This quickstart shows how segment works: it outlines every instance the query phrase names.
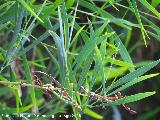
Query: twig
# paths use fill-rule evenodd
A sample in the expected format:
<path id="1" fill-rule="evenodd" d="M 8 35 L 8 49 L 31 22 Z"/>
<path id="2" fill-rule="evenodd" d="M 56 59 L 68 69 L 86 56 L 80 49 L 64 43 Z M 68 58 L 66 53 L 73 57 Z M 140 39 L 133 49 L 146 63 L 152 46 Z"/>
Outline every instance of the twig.
<path id="1" fill-rule="evenodd" d="M 50 92 L 57 96 L 60 99 L 66 103 L 67 103 L 74 106 L 77 110 L 78 112 L 82 112 L 82 108 L 81 107 L 77 102 L 77 101 L 73 99 L 73 98 L 69 96 L 67 89 L 66 89 L 56 80 L 50 75 L 49 75 L 46 73 L 39 71 L 37 72 L 45 75 L 46 75 L 50 78 L 52 78 L 53 82 L 57 84 L 58 87 L 56 87 L 51 84 L 43 84 L 39 78 L 35 75 L 36 79 L 35 81 L 35 85 L 24 83 L 22 81 L 20 82 L 14 82 L 4 81 L 0 81 L 0 84 L 7 85 L 7 86 L 11 86 L 18 85 L 22 87 L 31 87 L 38 88 L 44 90 L 48 93 L 50 93 Z M 118 100 L 122 98 L 124 98 L 124 96 L 122 96 L 120 92 L 115 93 L 114 96 L 103 96 L 99 94 L 97 94 L 94 92 L 87 92 L 83 86 L 80 87 L 88 94 L 79 93 L 79 91 L 78 94 L 82 95 L 80 96 L 85 96 L 89 97 L 90 100 L 96 100 L 98 102 L 112 102 Z M 132 114 L 136 114 L 136 111 L 135 111 L 130 108 L 125 104 L 122 104 L 123 107 Z M 76 93 L 78 92 L 73 91 L 71 92 Z M 95 107 L 93 105 L 93 104 L 89 106 Z M 99 106 L 101 106 L 100 104 Z M 51 94 L 50 95 L 51 97 Z"/>
<path id="2" fill-rule="evenodd" d="M 12 86 L 19 85 L 23 87 L 32 87 L 44 90 L 50 91 L 55 95 L 61 100 L 64 101 L 64 102 L 74 106 L 77 110 L 79 112 L 83 111 L 82 110 L 80 106 L 77 102 L 78 101 L 73 100 L 68 94 L 64 94 L 64 93 L 64 89 L 63 92 L 61 88 L 56 88 L 52 85 L 51 84 L 47 84 L 41 85 L 43 86 L 29 84 L 21 82 L 14 82 L 4 81 L 0 81 L 0 85 L 1 84 L 9 86 Z M 61 93 L 63 93 L 63 94 L 59 95 L 56 91 L 57 90 Z M 67 92 L 66 90 L 65 92 Z"/>
<path id="3" fill-rule="evenodd" d="M 32 87 L 42 89 L 48 89 L 49 88 L 53 90 L 60 90 L 60 88 L 52 88 L 54 87 L 49 85 L 51 84 L 47 84 L 42 86 L 29 84 L 21 82 L 14 82 L 4 81 L 0 81 L 0 84 L 7 85 L 8 86 L 19 85 L 23 87 Z"/>
<path id="4" fill-rule="evenodd" d="M 115 95 L 113 96 L 104 96 L 94 93 L 96 92 L 91 92 L 89 93 L 85 90 L 83 86 L 80 87 L 88 94 L 88 95 L 91 100 L 96 100 L 96 102 L 103 102 L 101 103 L 106 102 L 112 102 L 118 100 L 122 98 L 124 98 L 124 96 L 122 96 L 120 92 L 115 93 Z M 125 104 L 122 104 L 122 105 L 125 109 L 126 110 L 130 112 L 132 114 L 136 114 L 137 112 L 133 110 Z M 99 105 L 100 106 L 95 106 L 97 107 L 101 106 Z"/>

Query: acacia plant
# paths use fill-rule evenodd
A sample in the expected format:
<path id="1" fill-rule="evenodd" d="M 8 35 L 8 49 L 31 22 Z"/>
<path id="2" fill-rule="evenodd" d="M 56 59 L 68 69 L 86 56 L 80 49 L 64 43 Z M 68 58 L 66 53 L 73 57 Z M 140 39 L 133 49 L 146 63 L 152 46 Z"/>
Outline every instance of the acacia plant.
<path id="1" fill-rule="evenodd" d="M 159 64 L 160 60 L 152 61 L 145 64 L 138 63 L 133 62 L 131 55 L 132 51 L 137 48 L 139 43 L 147 48 L 151 38 L 159 41 L 160 29 L 153 20 L 159 20 L 160 14 L 154 7 L 159 3 L 154 0 L 150 3 L 146 0 L 104 0 L 100 1 L 92 0 L 46 0 L 42 1 L 28 0 L 2 0 L 0 3 L 0 74 L 0 94 L 1 100 L 0 114 L 10 114 L 12 117 L 24 112 L 23 120 L 28 115 L 38 114 L 41 115 L 45 114 L 47 117 L 66 114 L 74 116 L 74 119 L 81 119 L 87 115 L 97 119 L 103 119 L 103 116 L 97 113 L 94 108 L 102 108 L 104 111 L 110 107 L 120 105 L 130 114 L 138 114 L 134 108 L 130 108 L 127 103 L 135 102 L 155 94 L 155 91 L 149 91 L 130 94 L 126 94 L 127 88 L 132 88 L 137 84 L 145 80 L 159 75 L 159 73 L 146 73 Z M 139 31 L 140 41 L 133 40 L 134 44 L 129 47 L 135 29 Z M 32 116 L 33 120 L 36 116 Z"/>

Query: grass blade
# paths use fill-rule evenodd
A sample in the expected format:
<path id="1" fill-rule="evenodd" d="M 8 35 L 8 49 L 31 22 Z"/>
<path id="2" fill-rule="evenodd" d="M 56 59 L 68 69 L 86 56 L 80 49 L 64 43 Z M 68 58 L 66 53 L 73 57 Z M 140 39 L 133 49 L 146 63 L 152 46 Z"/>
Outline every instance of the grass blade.
<path id="1" fill-rule="evenodd" d="M 12 52 L 14 48 L 15 43 L 19 36 L 18 34 L 20 33 L 21 29 L 22 22 L 24 11 L 24 10 L 21 6 L 19 9 L 20 14 L 18 15 L 17 20 L 16 26 L 14 32 L 14 34 L 11 41 L 9 45 L 9 48 L 6 54 L 6 57 L 8 61 L 10 61 L 14 53 Z"/>
<path id="2" fill-rule="evenodd" d="M 133 64 L 132 60 L 126 48 L 122 42 L 117 34 L 116 33 L 114 34 L 110 37 L 114 42 L 114 39 L 117 45 L 117 49 L 118 47 L 121 56 L 124 61 L 128 63 Z M 108 25 L 107 29 L 109 33 L 112 33 L 113 31 L 113 29 L 109 26 Z M 128 69 L 131 71 L 132 71 L 135 69 L 133 68 Z"/>
<path id="3" fill-rule="evenodd" d="M 114 83 L 113 84 L 111 87 L 111 89 L 112 89 L 118 86 L 133 80 L 134 79 L 142 75 L 148 71 L 152 68 L 156 66 L 158 63 L 159 65 L 160 60 L 156 60 L 158 61 L 151 62 L 151 63 L 136 70 L 126 75 L 118 80 Z"/>
<path id="4" fill-rule="evenodd" d="M 29 83 L 32 84 L 33 84 L 32 78 L 29 66 L 26 56 L 24 54 L 23 59 L 25 74 L 25 76 Z M 35 91 L 33 87 L 31 87 L 29 88 L 30 92 L 30 96 L 33 104 L 34 112 L 37 112 L 37 105 L 36 100 Z"/>
<path id="5" fill-rule="evenodd" d="M 31 44 L 27 47 L 23 49 L 23 50 L 19 52 L 18 56 L 24 55 L 24 54 L 33 48 L 37 45 L 39 44 L 44 40 L 50 35 L 47 30 L 46 32 L 42 34 L 39 38 L 36 39 L 38 40 L 36 40 Z"/>
<path id="6" fill-rule="evenodd" d="M 145 0 L 139 0 L 139 2 L 141 2 L 145 7 L 151 11 L 153 12 L 151 13 L 154 13 L 159 19 L 160 17 L 160 13 L 151 5 Z"/>
<path id="7" fill-rule="evenodd" d="M 152 92 L 139 93 L 137 94 L 125 97 L 113 102 L 105 103 L 103 105 L 107 106 L 110 105 L 108 106 L 113 105 L 121 105 L 122 104 L 134 102 L 145 98 L 155 94 L 157 92 L 154 91 Z"/>
<path id="8" fill-rule="evenodd" d="M 77 3 L 74 14 L 71 26 L 70 34 L 67 48 L 68 49 L 71 43 L 71 40 L 73 32 L 74 25 L 76 16 L 77 9 L 79 1 L 79 0 L 77 2 Z"/>
<path id="9" fill-rule="evenodd" d="M 22 4 L 24 8 L 28 11 L 36 18 L 37 18 L 37 19 L 40 23 L 44 23 L 42 19 L 38 17 L 38 16 L 30 7 L 24 0 L 18 0 L 18 2 Z"/>
<path id="10" fill-rule="evenodd" d="M 137 4 L 135 0 L 132 0 L 132 2 L 129 0 L 128 0 L 129 4 L 133 10 L 133 12 L 134 12 L 140 26 L 141 31 L 145 45 L 147 46 L 146 38 L 145 35 L 149 38 L 147 33 L 143 26 L 139 12 L 138 7 L 137 9 Z"/>
<path id="11" fill-rule="evenodd" d="M 136 84 L 145 80 L 156 76 L 160 74 L 158 73 L 154 74 L 151 74 L 143 76 L 142 76 L 131 81 L 130 81 L 124 85 L 121 85 L 123 86 L 119 88 L 108 94 L 109 96 L 121 91 L 130 87 L 134 85 L 135 84 Z"/>
<path id="12" fill-rule="evenodd" d="M 75 70 L 74 68 L 75 73 L 79 68 L 83 62 L 85 59 L 86 61 L 87 56 L 94 50 L 95 46 L 102 42 L 104 39 L 105 41 L 105 36 L 98 37 L 100 34 L 104 29 L 108 23 L 108 21 L 102 25 L 99 29 L 95 31 L 93 35 L 92 34 L 91 38 L 89 38 L 86 42 L 84 46 L 81 50 L 78 56 L 77 56 L 75 61 L 76 65 Z"/>
<path id="13" fill-rule="evenodd" d="M 66 86 L 68 81 L 65 81 L 66 73 L 66 67 L 67 63 L 66 58 L 67 60 L 66 55 L 66 54 L 63 41 L 55 32 L 51 31 L 49 31 L 50 35 L 53 37 L 53 41 L 54 40 L 57 47 L 58 59 L 59 59 L 60 71 L 61 71 L 60 74 L 62 84 L 64 84 L 65 85 L 66 83 Z"/>
<path id="14" fill-rule="evenodd" d="M 102 116 L 95 112 L 87 108 L 84 110 L 84 112 L 85 114 L 90 116 L 96 119 L 103 119 L 103 116 Z"/>

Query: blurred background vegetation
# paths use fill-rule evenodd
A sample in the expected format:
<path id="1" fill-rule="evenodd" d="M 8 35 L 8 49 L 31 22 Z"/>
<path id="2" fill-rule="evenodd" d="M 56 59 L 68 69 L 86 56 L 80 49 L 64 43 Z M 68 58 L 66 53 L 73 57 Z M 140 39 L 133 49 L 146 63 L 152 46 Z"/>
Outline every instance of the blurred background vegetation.
<path id="1" fill-rule="evenodd" d="M 78 87 L 85 84 L 86 88 L 90 91 L 95 91 L 100 87 L 101 83 L 104 84 L 104 80 L 108 81 L 107 86 L 112 84 L 114 80 L 116 80 L 140 67 L 147 65 L 151 62 L 159 59 L 160 45 L 160 1 L 158 0 L 0 0 L 0 81 L 5 81 L 16 82 L 21 81 L 32 85 L 33 79 L 34 71 L 38 70 L 50 74 L 71 92 L 72 90 L 79 89 Z M 0 84 L 0 114 L 12 114 L 7 118 L 0 115 L 0 119 L 17 119 L 17 113 L 24 113 L 26 116 L 38 111 L 39 115 L 54 115 L 58 117 L 54 119 L 61 119 L 63 118 L 58 118 L 59 115 L 72 114 L 78 113 L 74 107 L 59 100 L 59 98 L 55 96 L 51 98 L 46 95 L 41 89 L 28 88 L 28 87 L 13 86 Z M 159 80 L 160 76 L 156 76 L 133 86 L 122 92 L 125 95 L 130 95 L 141 92 L 152 91 L 156 91 L 156 94 L 140 101 L 128 105 L 138 112 L 134 115 L 132 115 L 121 106 L 111 106 L 104 108 L 100 107 L 96 108 L 88 109 L 82 115 L 82 119 L 87 120 L 99 119 L 110 120 L 160 120 L 160 88 L 159 90 L 160 81 Z M 45 75 L 37 74 L 41 81 L 46 84 L 52 82 Z M 157 65 L 145 74 L 159 73 L 160 69 L 160 65 Z M 38 119 L 32 116 L 32 118 L 23 117 L 18 119 Z M 78 103 L 84 104 L 87 100 L 86 98 Z M 86 42 L 90 40 L 96 42 Z M 80 99 L 80 96 L 74 99 Z M 50 118 L 42 118 L 45 119 L 52 119 Z M 80 119 L 75 117 L 74 119 Z"/>

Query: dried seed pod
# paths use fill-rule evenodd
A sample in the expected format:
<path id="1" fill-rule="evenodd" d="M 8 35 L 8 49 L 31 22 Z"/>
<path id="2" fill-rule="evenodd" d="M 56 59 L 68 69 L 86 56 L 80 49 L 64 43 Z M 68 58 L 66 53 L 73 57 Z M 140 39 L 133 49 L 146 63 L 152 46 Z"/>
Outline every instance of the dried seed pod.
<path id="1" fill-rule="evenodd" d="M 42 87 L 43 85 L 43 84 L 39 78 L 36 76 L 38 75 L 34 75 L 33 79 L 36 86 L 37 85 Z"/>
<path id="2" fill-rule="evenodd" d="M 121 105 L 125 108 L 125 110 L 129 111 L 131 114 L 137 114 L 137 112 L 133 110 L 125 104 Z"/>
<path id="3" fill-rule="evenodd" d="M 65 88 L 62 92 L 61 90 L 61 95 L 65 97 L 69 96 L 68 95 L 67 90 Z"/>
<path id="4" fill-rule="evenodd" d="M 76 109 L 79 113 L 82 112 L 82 108 L 78 105 L 77 107 L 76 105 Z"/>

